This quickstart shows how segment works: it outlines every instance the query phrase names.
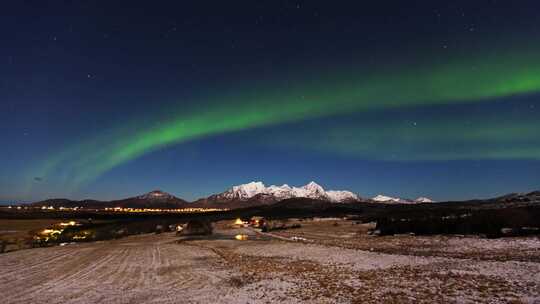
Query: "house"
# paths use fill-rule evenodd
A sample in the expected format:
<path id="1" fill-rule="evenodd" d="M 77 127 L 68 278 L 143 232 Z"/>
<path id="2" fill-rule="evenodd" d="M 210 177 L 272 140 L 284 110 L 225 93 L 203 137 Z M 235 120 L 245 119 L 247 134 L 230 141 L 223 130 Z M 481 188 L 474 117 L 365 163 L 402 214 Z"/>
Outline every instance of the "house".
<path id="1" fill-rule="evenodd" d="M 211 222 L 203 220 L 191 220 L 189 221 L 188 221 L 184 228 L 181 232 L 178 233 L 181 235 L 187 236 L 200 235 L 211 235 L 213 232 L 213 227 Z"/>
<path id="2" fill-rule="evenodd" d="M 250 219 L 250 225 L 253 227 L 257 228 L 261 228 L 265 226 L 266 224 L 266 220 L 262 217 L 259 216 L 255 216 Z"/>
<path id="3" fill-rule="evenodd" d="M 237 218 L 233 224 L 232 227 L 237 228 L 248 227 L 250 223 L 246 221 L 244 221 L 240 218 Z"/>

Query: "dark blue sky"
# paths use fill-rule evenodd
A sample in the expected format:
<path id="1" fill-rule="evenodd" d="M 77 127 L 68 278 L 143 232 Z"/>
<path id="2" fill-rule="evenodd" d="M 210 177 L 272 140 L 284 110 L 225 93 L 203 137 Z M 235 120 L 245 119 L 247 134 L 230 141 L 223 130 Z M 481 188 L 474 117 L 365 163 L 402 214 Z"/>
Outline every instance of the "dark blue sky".
<path id="1" fill-rule="evenodd" d="M 129 196 L 159 188 L 189 200 L 219 192 L 235 184 L 258 180 L 271 184 L 301 185 L 313 180 L 330 189 L 347 189 L 368 197 L 380 193 L 404 197 L 428 196 L 438 200 L 467 199 L 540 189 L 540 140 L 537 131 L 540 126 L 540 80 L 535 75 L 539 68 L 540 6 L 537 1 L 379 1 L 375 3 L 312 1 L 159 1 L 96 1 L 85 3 L 77 1 L 20 1 L 3 5 L 0 15 L 0 31 L 3 41 L 0 51 L 0 133 L 3 143 L 0 154 L 0 201 L 33 200 L 55 197 L 109 199 Z"/>

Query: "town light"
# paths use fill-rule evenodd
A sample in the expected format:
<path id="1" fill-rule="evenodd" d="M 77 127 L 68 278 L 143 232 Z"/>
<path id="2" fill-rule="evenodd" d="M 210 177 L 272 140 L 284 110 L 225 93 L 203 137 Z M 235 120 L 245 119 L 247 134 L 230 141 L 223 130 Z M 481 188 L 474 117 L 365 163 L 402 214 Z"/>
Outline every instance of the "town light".
<path id="1" fill-rule="evenodd" d="M 235 236 L 236 241 L 237 240 L 244 241 L 248 239 L 248 235 L 244 234 L 239 234 Z"/>

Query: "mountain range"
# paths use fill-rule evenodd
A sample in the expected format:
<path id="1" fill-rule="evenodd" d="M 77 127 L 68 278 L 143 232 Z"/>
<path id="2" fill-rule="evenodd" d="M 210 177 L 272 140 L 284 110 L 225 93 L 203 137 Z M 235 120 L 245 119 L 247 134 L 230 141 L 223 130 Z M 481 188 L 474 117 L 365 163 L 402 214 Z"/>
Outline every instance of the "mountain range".
<path id="1" fill-rule="evenodd" d="M 261 181 L 257 182 L 252 182 L 235 186 L 222 193 L 212 195 L 206 198 L 200 199 L 194 202 L 194 206 L 209 207 L 225 206 L 225 208 L 234 208 L 238 206 L 266 205 L 275 203 L 286 199 L 297 198 L 308 198 L 327 201 L 335 203 L 352 203 L 360 200 L 360 197 L 352 192 L 343 190 L 339 191 L 335 190 L 331 190 L 327 191 L 315 182 L 311 182 L 301 187 L 292 187 L 286 184 L 279 186 L 272 185 L 267 187 Z"/>
<path id="2" fill-rule="evenodd" d="M 190 203 L 184 200 L 162 191 L 158 190 L 155 190 L 142 195 L 118 200 L 107 201 L 89 200 L 50 199 L 30 204 L 33 206 L 52 206 L 56 208 L 61 207 L 71 208 L 80 207 L 95 209 L 110 208 L 118 207 L 125 208 L 140 208 L 163 209 L 177 209 L 189 207 Z"/>
<path id="3" fill-rule="evenodd" d="M 378 195 L 370 199 L 365 199 L 350 191 L 344 190 L 326 190 L 321 186 L 313 181 L 303 186 L 297 187 L 284 184 L 280 186 L 273 185 L 267 186 L 262 182 L 257 181 L 235 186 L 223 192 L 199 199 L 193 202 L 189 202 L 168 193 L 159 190 L 155 190 L 142 195 L 118 200 L 108 201 L 86 200 L 76 201 L 65 199 L 50 199 L 31 204 L 35 206 L 71 207 L 100 208 L 112 207 L 133 208 L 154 208 L 163 209 L 198 208 L 226 208 L 230 209 L 273 204 L 285 200 L 296 198 L 306 198 L 334 203 L 352 203 L 359 202 L 393 204 L 404 204 L 433 203 L 430 199 L 423 197 L 413 200 L 397 198 L 383 195 Z"/>
<path id="4" fill-rule="evenodd" d="M 419 198 L 413 200 L 409 199 L 405 199 L 387 196 L 380 194 L 370 199 L 372 200 L 371 201 L 384 203 L 395 204 L 407 204 L 428 203 L 433 203 L 434 201 L 428 198 L 424 197 L 417 197 Z"/>

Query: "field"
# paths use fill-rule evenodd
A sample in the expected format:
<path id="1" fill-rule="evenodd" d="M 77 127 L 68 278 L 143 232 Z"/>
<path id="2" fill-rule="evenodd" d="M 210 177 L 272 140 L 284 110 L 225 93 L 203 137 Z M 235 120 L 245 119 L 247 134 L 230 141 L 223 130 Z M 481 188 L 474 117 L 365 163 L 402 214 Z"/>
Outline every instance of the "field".
<path id="1" fill-rule="evenodd" d="M 18 237 L 25 237 L 32 236 L 28 233 L 31 231 L 40 230 L 59 222 L 59 220 L 51 219 L 2 219 L 0 222 L 0 236 L 20 238 Z"/>
<path id="2" fill-rule="evenodd" d="M 348 221 L 332 220 L 328 221 L 301 221 L 302 228 L 275 231 L 261 235 L 248 228 L 228 228 L 228 221 L 216 224 L 216 235 L 210 238 L 181 239 L 172 233 L 138 235 L 115 240 L 16 251 L 0 255 L 0 289 L 2 293 L 2 303 L 282 303 L 439 303 L 449 302 L 470 303 L 540 303 L 540 238 L 481 239 L 472 237 L 433 236 L 429 237 L 403 236 L 372 237 L 365 234 L 367 226 Z M 247 234 L 249 239 L 242 241 L 233 239 L 236 234 Z"/>
<path id="3" fill-rule="evenodd" d="M 0 242 L 5 242 L 6 244 L 5 251 L 9 251 L 29 248 L 32 236 L 31 232 L 41 230 L 59 222 L 59 220 L 51 219 L 0 219 Z"/>

